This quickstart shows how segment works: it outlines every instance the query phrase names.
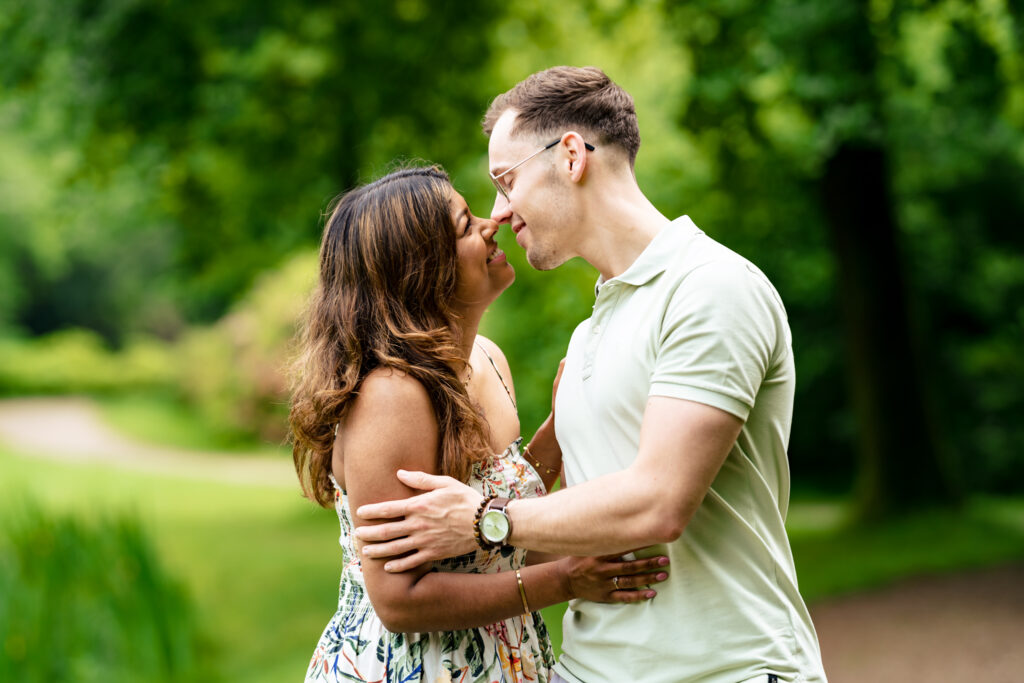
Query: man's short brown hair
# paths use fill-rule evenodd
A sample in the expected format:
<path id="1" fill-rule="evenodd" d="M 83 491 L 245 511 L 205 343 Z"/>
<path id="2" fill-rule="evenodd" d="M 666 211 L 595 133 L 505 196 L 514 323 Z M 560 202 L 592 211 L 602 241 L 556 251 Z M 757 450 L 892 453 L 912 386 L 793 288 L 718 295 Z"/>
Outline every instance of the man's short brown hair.
<path id="1" fill-rule="evenodd" d="M 595 135 L 594 145 L 616 145 L 626 152 L 632 167 L 640 145 L 640 138 L 633 98 L 596 67 L 574 67 L 558 66 L 533 74 L 493 100 L 485 115 L 482 124 L 485 133 L 489 138 L 497 121 L 506 110 L 511 109 L 518 113 L 511 134 L 532 133 L 539 135 L 556 134 L 575 127 L 587 134 Z"/>

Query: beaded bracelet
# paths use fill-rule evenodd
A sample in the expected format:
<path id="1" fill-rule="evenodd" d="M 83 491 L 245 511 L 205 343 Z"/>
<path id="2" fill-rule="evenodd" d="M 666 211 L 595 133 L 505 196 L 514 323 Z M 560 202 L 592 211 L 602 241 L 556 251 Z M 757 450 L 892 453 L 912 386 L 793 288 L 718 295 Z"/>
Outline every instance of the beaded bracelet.
<path id="1" fill-rule="evenodd" d="M 530 452 L 530 445 L 528 442 L 523 451 L 523 457 L 529 461 L 532 461 L 535 469 L 543 468 L 547 474 L 557 474 L 558 470 L 553 469 L 542 463 Z"/>
<path id="2" fill-rule="evenodd" d="M 474 526 L 474 538 L 482 551 L 490 551 L 493 547 L 486 543 L 485 539 L 481 536 L 480 529 L 481 518 L 488 504 L 497 497 L 496 493 L 491 495 L 484 497 L 480 504 L 478 509 L 475 514 L 473 528 Z"/>

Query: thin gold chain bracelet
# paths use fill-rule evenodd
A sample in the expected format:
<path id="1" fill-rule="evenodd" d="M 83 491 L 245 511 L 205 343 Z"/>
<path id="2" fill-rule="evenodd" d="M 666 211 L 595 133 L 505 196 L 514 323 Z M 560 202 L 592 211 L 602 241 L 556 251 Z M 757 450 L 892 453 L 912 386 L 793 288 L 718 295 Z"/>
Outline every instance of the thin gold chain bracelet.
<path id="1" fill-rule="evenodd" d="M 530 445 L 528 442 L 523 451 L 523 456 L 528 462 L 532 462 L 535 469 L 539 471 L 542 467 L 546 474 L 557 474 L 560 470 L 555 470 L 540 462 L 536 456 L 530 452 Z"/>

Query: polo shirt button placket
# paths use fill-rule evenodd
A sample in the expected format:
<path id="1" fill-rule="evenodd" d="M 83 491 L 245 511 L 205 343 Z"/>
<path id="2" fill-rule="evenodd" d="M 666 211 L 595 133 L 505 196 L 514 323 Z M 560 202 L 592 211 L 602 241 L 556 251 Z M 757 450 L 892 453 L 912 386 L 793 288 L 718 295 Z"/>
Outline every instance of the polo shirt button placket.
<path id="1" fill-rule="evenodd" d="M 593 368 L 593 362 L 601 329 L 601 324 L 596 320 L 592 320 L 590 332 L 585 343 L 583 375 L 584 381 L 591 376 Z"/>

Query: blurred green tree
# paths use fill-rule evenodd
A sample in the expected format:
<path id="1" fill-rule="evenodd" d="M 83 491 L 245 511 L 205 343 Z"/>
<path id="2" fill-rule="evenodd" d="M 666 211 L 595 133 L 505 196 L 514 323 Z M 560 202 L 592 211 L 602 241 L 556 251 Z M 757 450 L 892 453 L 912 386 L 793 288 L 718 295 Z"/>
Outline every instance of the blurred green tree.
<path id="1" fill-rule="evenodd" d="M 73 323 L 90 327 L 115 340 L 134 324 L 166 335 L 178 332 L 183 321 L 210 321 L 220 316 L 260 271 L 272 266 L 298 246 L 317 241 L 320 213 L 332 196 L 399 156 L 422 157 L 451 164 L 464 157 L 480 110 L 481 71 L 489 56 L 483 30 L 497 11 L 487 3 L 396 1 L 375 4 L 324 1 L 234 3 L 221 0 L 183 5 L 156 0 L 58 1 L 15 0 L 0 9 L 0 86 L 3 90 L 0 141 L 13 145 L 27 131 L 26 156 L 64 155 L 60 169 L 44 168 L 17 184 L 38 184 L 47 191 L 26 209 L 0 220 L 0 245 L 21 230 L 60 217 L 51 241 L 60 267 L 49 268 L 26 247 L 15 256 L 24 286 L 15 300 L 0 305 L 14 311 L 15 322 L 37 334 Z M 68 196 L 82 201 L 71 208 L 60 200 Z"/>
<path id="2" fill-rule="evenodd" d="M 929 305 L 942 309 L 945 303 L 925 296 L 915 276 L 920 266 L 908 265 L 903 243 L 946 240 L 967 226 L 951 217 L 939 218 L 925 208 L 937 204 L 949 182 L 986 177 L 977 160 L 986 158 L 1021 178 L 1022 72 L 1015 39 L 1021 29 L 1004 3 L 822 2 L 709 0 L 668 4 L 673 24 L 694 55 L 694 75 L 682 121 L 717 172 L 711 184 L 731 201 L 707 202 L 715 222 L 731 222 L 751 243 L 769 233 L 789 248 L 831 256 L 835 293 L 808 299 L 787 295 L 798 337 L 807 323 L 822 319 L 832 335 L 844 337 L 859 460 L 859 516 L 877 517 L 918 506 L 957 500 L 946 451 L 963 447 L 940 428 L 941 402 L 932 400 L 936 387 L 948 394 L 953 380 L 936 365 L 949 347 L 925 312 Z M 802 419 L 827 424 L 828 413 L 808 405 L 805 391 L 798 399 Z M 975 222 L 990 210 L 973 199 L 958 207 Z M 768 270 L 787 286 L 795 273 L 769 258 Z M 943 163 L 947 178 L 927 177 L 920 167 Z M 795 448 L 817 449 L 823 442 L 794 439 Z M 1020 288 L 1022 281 L 1004 282 L 1000 297 Z M 942 295 L 959 288 L 955 277 L 944 282 Z M 978 79 L 961 89 L 953 87 L 957 78 Z M 1000 150 L 989 144 L 993 136 L 1010 146 Z M 1008 202 L 1001 210 L 1020 210 L 1018 200 Z M 988 331 L 999 324 L 993 316 L 983 323 Z M 842 319 L 826 310 L 835 300 Z M 933 88 L 936 77 L 946 86 Z"/>

